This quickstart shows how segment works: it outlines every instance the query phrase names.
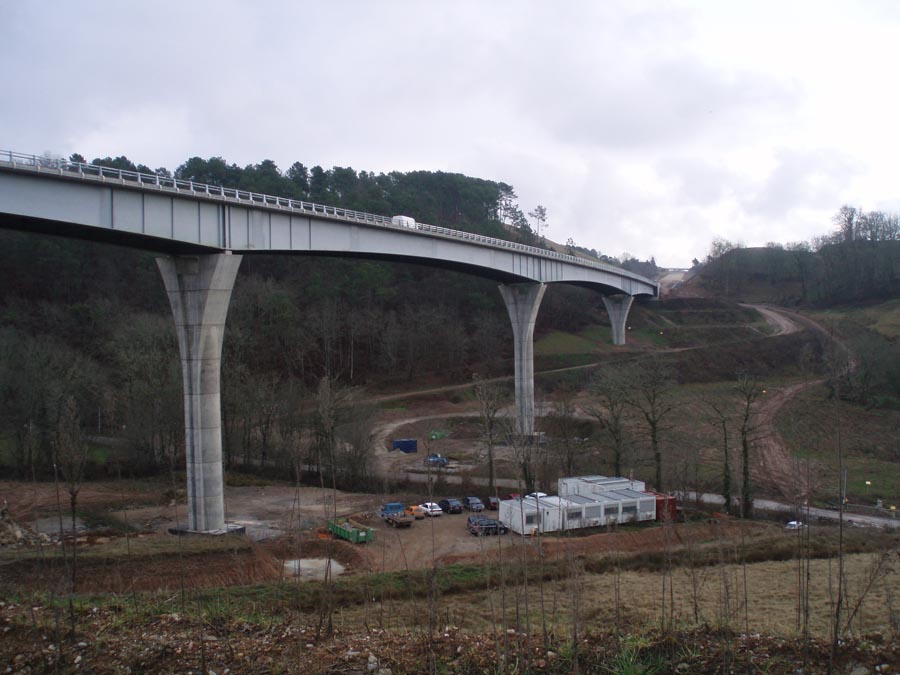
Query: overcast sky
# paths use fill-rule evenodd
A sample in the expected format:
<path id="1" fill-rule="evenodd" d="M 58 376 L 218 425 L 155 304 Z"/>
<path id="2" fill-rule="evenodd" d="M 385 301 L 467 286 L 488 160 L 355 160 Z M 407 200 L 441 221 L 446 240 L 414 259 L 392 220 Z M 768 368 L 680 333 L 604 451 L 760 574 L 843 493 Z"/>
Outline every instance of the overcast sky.
<path id="1" fill-rule="evenodd" d="M 871 210 L 900 211 L 900 109 L 900 3 L 892 1 L 569 1 L 267 1 L 165 2 L 0 0 L 0 126 L 3 149 L 39 154 L 125 155 L 136 162 L 173 169 L 191 156 L 220 156 L 242 166 L 271 158 L 284 170 L 295 161 L 379 172 L 425 169 L 455 172 L 513 184 L 525 213 L 542 203 L 548 210 L 549 238 L 576 243 L 612 255 L 654 256 L 662 266 L 688 266 L 693 257 L 703 258 L 715 236 L 752 245 L 802 240 L 831 230 L 831 217 L 845 202 Z"/>

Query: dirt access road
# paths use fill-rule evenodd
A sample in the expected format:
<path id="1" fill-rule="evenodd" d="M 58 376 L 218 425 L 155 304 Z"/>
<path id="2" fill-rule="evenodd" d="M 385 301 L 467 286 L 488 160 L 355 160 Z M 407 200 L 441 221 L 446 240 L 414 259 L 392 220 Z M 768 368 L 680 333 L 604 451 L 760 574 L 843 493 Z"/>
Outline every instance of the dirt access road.
<path id="1" fill-rule="evenodd" d="M 741 304 L 740 306 L 753 309 L 760 313 L 775 330 L 774 335 L 783 335 L 799 332 L 800 326 L 791 317 L 779 310 L 775 310 L 769 307 L 763 305 L 747 304 Z"/>
<path id="2" fill-rule="evenodd" d="M 811 490 L 801 479 L 799 467 L 775 427 L 775 419 L 780 409 L 807 388 L 820 384 L 820 379 L 777 389 L 769 388 L 757 407 L 758 432 L 755 439 L 752 471 L 757 484 L 768 486 L 789 503 L 803 503 Z M 404 476 L 411 482 L 427 483 L 428 476 L 421 471 L 421 454 L 411 455 L 387 451 L 389 436 L 401 427 L 452 418 L 477 417 L 477 412 L 460 408 L 455 412 L 444 412 L 396 418 L 385 422 L 379 429 L 376 440 L 375 470 L 382 476 Z M 758 311 L 773 329 L 772 336 L 788 335 L 806 329 L 827 333 L 824 329 L 805 317 L 763 305 L 746 304 L 742 306 Z M 462 481 L 452 466 L 444 475 L 445 481 L 451 485 Z M 516 480 L 497 480 L 498 486 L 507 489 L 516 488 Z M 485 480 L 469 479 L 475 485 L 487 484 Z M 513 410 L 507 409 L 500 414 L 509 416 Z M 574 368 L 594 367 L 590 364 Z"/>
<path id="3" fill-rule="evenodd" d="M 811 488 L 802 478 L 797 462 L 788 450 L 786 443 L 775 427 L 775 419 L 782 407 L 806 389 L 819 384 L 821 379 L 797 384 L 780 389 L 767 389 L 756 410 L 758 428 L 753 449 L 753 460 L 752 471 L 756 482 L 767 486 L 774 490 L 790 504 L 803 504 L 808 498 Z M 802 328 L 797 315 L 762 305 L 746 304 L 742 306 L 754 309 L 762 315 L 774 330 L 773 336 L 798 333 Z"/>
<path id="4" fill-rule="evenodd" d="M 775 418 L 782 407 L 805 390 L 823 383 L 823 378 L 795 384 L 778 390 L 768 390 L 757 409 L 759 427 L 754 446 L 753 474 L 757 483 L 769 486 L 777 491 L 788 504 L 795 506 L 806 504 L 814 486 L 810 485 L 798 461 L 791 455 L 783 438 L 775 429 Z M 775 328 L 774 336 L 794 333 L 805 329 L 819 334 L 825 339 L 834 343 L 847 355 L 850 370 L 856 370 L 856 361 L 846 345 L 823 326 L 809 318 L 785 309 L 749 304 L 743 306 L 755 309 Z"/>

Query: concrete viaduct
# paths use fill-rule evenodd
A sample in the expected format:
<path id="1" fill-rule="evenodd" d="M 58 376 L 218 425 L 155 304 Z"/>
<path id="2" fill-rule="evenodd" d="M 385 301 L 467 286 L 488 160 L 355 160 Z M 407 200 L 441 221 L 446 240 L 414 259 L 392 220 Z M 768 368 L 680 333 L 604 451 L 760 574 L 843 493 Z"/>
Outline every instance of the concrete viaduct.
<path id="1" fill-rule="evenodd" d="M 547 283 L 564 283 L 598 290 L 609 313 L 614 344 L 624 344 L 626 318 L 635 295 L 658 296 L 658 284 L 633 273 L 596 262 L 507 241 L 415 222 L 412 218 L 382 216 L 154 175 L 2 151 L 0 155 L 0 227 L 108 242 L 159 252 L 158 264 L 174 315 L 182 364 L 190 531 L 225 532 L 220 393 L 221 351 L 228 305 L 242 254 L 273 253 L 334 256 L 410 262 L 460 271 L 496 280 L 511 320 L 514 338 L 515 382 L 518 432 L 532 435 L 534 428 L 533 331 L 537 314 Z"/>

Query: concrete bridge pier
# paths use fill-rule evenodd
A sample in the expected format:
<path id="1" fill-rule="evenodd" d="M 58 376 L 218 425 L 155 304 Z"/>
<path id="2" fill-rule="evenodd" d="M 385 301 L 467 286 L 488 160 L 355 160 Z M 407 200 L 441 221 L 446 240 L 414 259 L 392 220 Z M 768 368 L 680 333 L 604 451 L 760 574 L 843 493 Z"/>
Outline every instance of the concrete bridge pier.
<path id="1" fill-rule="evenodd" d="M 175 321 L 181 358 L 184 392 L 186 454 L 188 493 L 188 531 L 203 533 L 226 533 L 222 455 L 220 384 L 221 356 L 226 317 L 234 283 L 242 257 L 228 253 L 221 254 L 183 255 L 156 259 L 165 285 Z"/>
<path id="2" fill-rule="evenodd" d="M 547 285 L 541 283 L 521 283 L 519 284 L 501 284 L 499 289 L 508 311 L 512 324 L 514 339 L 515 385 L 517 420 L 517 430 L 520 434 L 528 436 L 534 434 L 534 416 L 535 412 L 534 395 L 533 336 L 536 317 Z"/>
<path id="3" fill-rule="evenodd" d="M 622 294 L 622 295 L 601 296 L 608 313 L 612 329 L 612 340 L 614 345 L 625 345 L 626 324 L 629 311 L 635 296 Z"/>

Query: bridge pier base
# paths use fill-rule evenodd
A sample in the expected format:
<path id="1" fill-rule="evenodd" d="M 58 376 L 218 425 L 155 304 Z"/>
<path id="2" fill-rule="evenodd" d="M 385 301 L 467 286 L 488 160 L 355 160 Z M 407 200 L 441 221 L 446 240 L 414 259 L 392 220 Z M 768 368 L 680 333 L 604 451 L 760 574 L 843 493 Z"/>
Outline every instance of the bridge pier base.
<path id="1" fill-rule="evenodd" d="M 501 284 L 499 288 L 512 322 L 514 341 L 515 386 L 518 433 L 527 436 L 534 434 L 534 417 L 535 411 L 534 394 L 533 337 L 535 321 L 546 287 L 544 283 L 523 283 L 519 284 Z"/>
<path id="2" fill-rule="evenodd" d="M 626 324 L 629 311 L 634 299 L 633 295 L 614 295 L 601 297 L 608 313 L 612 330 L 612 340 L 614 345 L 625 345 Z"/>
<path id="3" fill-rule="evenodd" d="M 163 279 L 175 321 L 181 359 L 184 393 L 186 462 L 188 501 L 188 531 L 210 533 L 226 532 L 222 454 L 220 383 L 221 355 L 226 318 L 233 286 L 242 257 L 226 253 L 156 258 Z"/>

